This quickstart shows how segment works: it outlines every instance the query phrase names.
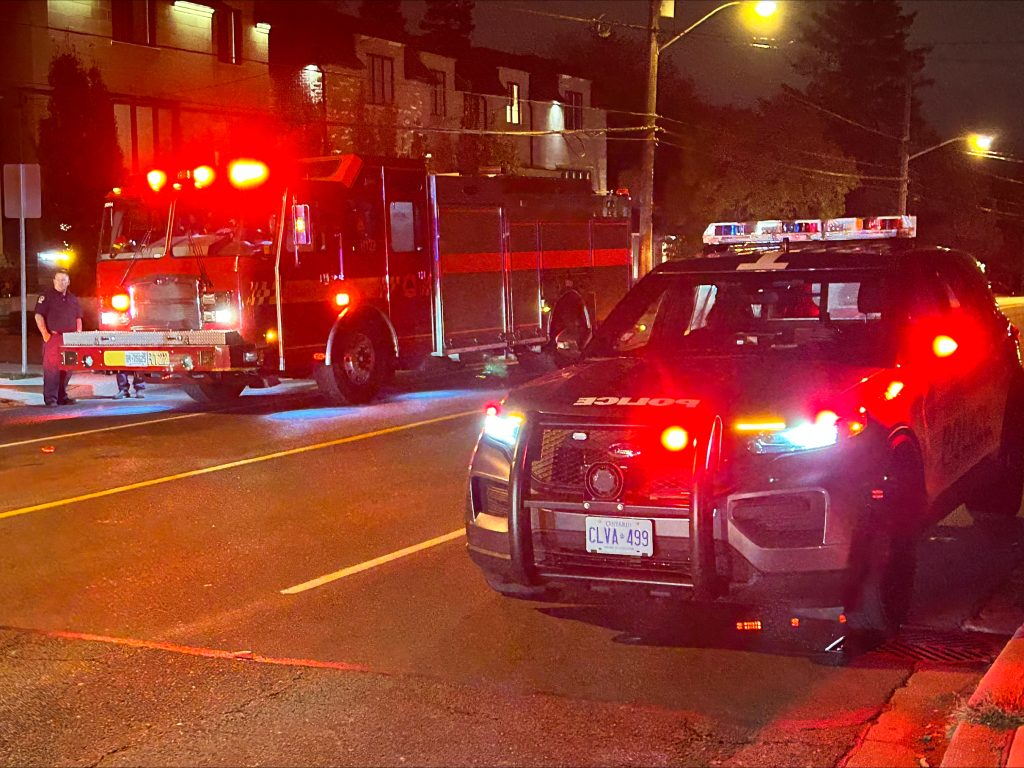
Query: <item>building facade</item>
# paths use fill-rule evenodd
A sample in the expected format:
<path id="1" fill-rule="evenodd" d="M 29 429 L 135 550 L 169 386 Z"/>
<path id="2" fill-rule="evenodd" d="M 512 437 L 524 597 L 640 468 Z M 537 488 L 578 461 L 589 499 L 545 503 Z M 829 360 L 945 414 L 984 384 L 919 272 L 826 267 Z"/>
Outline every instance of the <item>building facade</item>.
<path id="1" fill-rule="evenodd" d="M 606 113 L 591 106 L 589 81 L 561 73 L 543 59 L 472 48 L 457 54 L 434 49 L 413 35 L 369 34 L 361 20 L 335 13 L 313 32 L 296 25 L 292 2 L 260 0 L 10 0 L 2 5 L 5 22 L 0 29 L 0 156 L 4 163 L 35 162 L 39 121 L 47 114 L 49 66 L 55 57 L 69 52 L 87 69 L 96 67 L 111 95 L 126 173 L 143 171 L 188 149 L 227 152 L 240 136 L 274 135 L 299 126 L 308 140 L 305 149 L 320 154 L 351 152 L 389 156 L 424 157 L 433 172 L 498 172 L 587 179 L 597 193 L 607 192 Z M 7 224 L 4 252 L 10 255 L 12 232 Z M 306 44 L 317 33 L 323 45 Z"/>

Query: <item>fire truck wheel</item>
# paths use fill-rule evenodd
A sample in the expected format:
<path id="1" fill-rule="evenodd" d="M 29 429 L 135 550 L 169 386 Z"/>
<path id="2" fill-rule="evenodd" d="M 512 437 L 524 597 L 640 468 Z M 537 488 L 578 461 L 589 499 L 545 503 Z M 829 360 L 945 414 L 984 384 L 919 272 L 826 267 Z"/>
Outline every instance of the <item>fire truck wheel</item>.
<path id="1" fill-rule="evenodd" d="M 886 514 L 886 510 L 871 516 L 855 546 L 853 557 L 859 559 L 852 568 L 851 604 L 848 614 L 850 630 L 868 642 L 889 637 L 897 632 L 910 607 L 916 564 L 916 539 L 913 524 L 902 526 L 893 523 L 898 520 L 911 521 L 923 519 L 926 497 L 920 465 L 915 452 L 908 448 L 897 448 L 893 453 L 892 462 L 886 473 L 889 478 L 888 511 L 898 511 L 900 515 Z"/>
<path id="2" fill-rule="evenodd" d="M 332 364 L 320 366 L 316 372 L 316 380 L 321 393 L 334 405 L 360 404 L 371 401 L 387 378 L 389 363 L 386 344 L 381 333 L 369 324 L 360 324 L 341 331 L 336 338 L 332 352 Z"/>
<path id="3" fill-rule="evenodd" d="M 236 378 L 224 378 L 215 380 L 197 380 L 188 382 L 182 385 L 182 389 L 194 400 L 201 403 L 222 403 L 237 399 L 245 388 L 245 382 Z"/>
<path id="4" fill-rule="evenodd" d="M 580 297 L 575 294 L 569 294 L 561 299 L 555 307 L 549 327 L 549 343 L 544 347 L 544 351 L 558 367 L 565 367 L 578 361 L 578 355 L 567 354 L 558 350 L 555 340 L 560 333 L 566 330 L 575 330 L 581 347 L 589 340 L 590 332 L 586 311 Z"/>
<path id="5" fill-rule="evenodd" d="M 1016 517 L 1020 511 L 1024 494 L 1024 398 L 1022 394 L 1023 387 L 1018 383 L 1011 391 L 1004 416 L 1000 452 L 992 459 L 984 482 L 980 483 L 967 503 L 967 509 L 976 521 L 983 524 Z"/>

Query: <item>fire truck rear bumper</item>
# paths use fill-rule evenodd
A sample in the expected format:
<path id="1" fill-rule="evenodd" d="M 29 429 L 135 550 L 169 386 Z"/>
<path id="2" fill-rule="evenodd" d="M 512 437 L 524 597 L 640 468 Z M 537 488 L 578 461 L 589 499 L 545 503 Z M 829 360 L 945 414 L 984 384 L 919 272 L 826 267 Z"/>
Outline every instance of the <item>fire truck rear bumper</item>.
<path id="1" fill-rule="evenodd" d="M 72 371 L 134 371 L 185 375 L 196 372 L 252 371 L 260 368 L 263 363 L 263 350 L 243 342 L 237 332 L 229 331 L 109 332 L 97 331 L 65 334 L 62 347 L 62 369 Z"/>

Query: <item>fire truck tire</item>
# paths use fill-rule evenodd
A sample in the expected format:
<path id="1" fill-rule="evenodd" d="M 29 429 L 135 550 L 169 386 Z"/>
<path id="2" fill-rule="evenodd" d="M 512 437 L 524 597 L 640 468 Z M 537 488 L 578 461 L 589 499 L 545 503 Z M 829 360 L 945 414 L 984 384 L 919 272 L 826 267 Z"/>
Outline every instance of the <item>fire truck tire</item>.
<path id="1" fill-rule="evenodd" d="M 967 510 L 977 522 L 983 523 L 995 522 L 1015 517 L 1020 513 L 1024 494 L 1024 404 L 1020 382 L 1011 391 L 1004 417 L 1000 451 L 991 461 L 984 480 L 972 494 L 967 503 Z"/>
<path id="2" fill-rule="evenodd" d="M 388 378 L 391 361 L 386 340 L 382 332 L 371 323 L 360 323 L 349 328 L 340 329 L 334 343 L 331 365 L 318 366 L 315 376 L 320 391 L 332 405 L 350 405 L 366 403 L 373 399 Z"/>
<path id="3" fill-rule="evenodd" d="M 188 382 L 182 385 L 182 388 L 190 398 L 197 402 L 204 403 L 220 403 L 232 401 L 240 396 L 245 387 L 245 382 L 235 378 L 224 378 L 215 380 L 197 380 Z"/>
<path id="4" fill-rule="evenodd" d="M 924 519 L 926 500 L 923 477 L 916 451 L 909 448 L 897 448 L 893 454 L 891 466 L 886 473 L 889 477 L 888 508 L 870 517 L 859 540 L 855 542 L 850 605 L 847 613 L 850 630 L 861 639 L 872 641 L 890 637 L 897 632 L 910 607 L 916 566 L 916 527 L 912 524 L 901 526 L 894 523 L 899 520 L 911 521 Z"/>
<path id="5" fill-rule="evenodd" d="M 583 342 L 589 341 L 590 326 L 584 304 L 578 294 L 571 293 L 559 300 L 554 309 L 549 327 L 549 342 L 544 348 L 544 353 L 548 355 L 557 367 L 565 367 L 574 363 L 577 358 L 560 351 L 556 344 L 556 338 L 563 331 L 571 329 L 578 329 Z"/>

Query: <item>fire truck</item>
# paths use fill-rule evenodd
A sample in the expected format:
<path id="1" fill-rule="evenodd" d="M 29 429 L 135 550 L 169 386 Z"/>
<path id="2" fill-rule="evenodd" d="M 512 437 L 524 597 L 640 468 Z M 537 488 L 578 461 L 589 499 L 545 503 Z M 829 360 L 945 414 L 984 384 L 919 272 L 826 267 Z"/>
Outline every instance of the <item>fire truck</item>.
<path id="1" fill-rule="evenodd" d="M 595 195 L 583 181 L 507 176 L 481 177 L 430 175 L 420 161 L 374 159 L 348 154 L 283 163 L 283 170 L 254 159 L 239 158 L 219 166 L 203 164 L 184 171 L 152 169 L 141 183 L 112 190 L 105 203 L 97 268 L 100 329 L 64 335 L 61 364 L 68 371 L 136 371 L 150 378 L 178 380 L 193 399 L 210 402 L 234 399 L 246 388 L 274 386 L 281 377 L 314 377 L 322 393 L 335 405 L 369 402 L 396 369 L 416 367 L 431 357 L 458 359 L 486 353 L 511 353 L 536 362 L 540 356 L 558 361 L 560 347 L 575 348 L 627 290 L 632 278 L 632 247 L 627 197 Z"/>

